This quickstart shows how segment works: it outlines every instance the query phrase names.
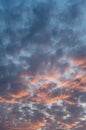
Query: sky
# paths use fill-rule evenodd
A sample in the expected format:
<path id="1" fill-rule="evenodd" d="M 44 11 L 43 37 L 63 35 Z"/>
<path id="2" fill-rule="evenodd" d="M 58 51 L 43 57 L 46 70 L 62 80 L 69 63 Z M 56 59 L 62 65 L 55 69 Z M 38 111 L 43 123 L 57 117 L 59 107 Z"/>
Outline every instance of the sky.
<path id="1" fill-rule="evenodd" d="M 86 0 L 0 0 L 0 130 L 86 130 Z"/>

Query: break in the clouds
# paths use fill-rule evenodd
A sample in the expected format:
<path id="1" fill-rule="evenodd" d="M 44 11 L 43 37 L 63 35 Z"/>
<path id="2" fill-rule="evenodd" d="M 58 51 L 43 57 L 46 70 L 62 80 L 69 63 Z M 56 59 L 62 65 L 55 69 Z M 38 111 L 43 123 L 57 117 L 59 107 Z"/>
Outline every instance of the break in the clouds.
<path id="1" fill-rule="evenodd" d="M 85 44 L 86 38 L 85 34 L 86 32 L 86 0 L 24 0 L 0 0 L 0 130 L 56 130 L 86 130 L 86 42 Z"/>

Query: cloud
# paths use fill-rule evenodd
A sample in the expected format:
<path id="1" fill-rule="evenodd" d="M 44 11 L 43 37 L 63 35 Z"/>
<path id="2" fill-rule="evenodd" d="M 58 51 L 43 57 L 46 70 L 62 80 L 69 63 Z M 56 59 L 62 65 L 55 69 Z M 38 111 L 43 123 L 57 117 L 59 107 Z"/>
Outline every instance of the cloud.
<path id="1" fill-rule="evenodd" d="M 86 3 L 85 0 L 71 0 L 73 1 L 67 0 L 35 0 L 34 2 L 31 0 L 18 0 L 13 1 L 9 0 L 1 0 L 0 3 L 0 52 L 0 121 L 0 125 L 1 129 L 18 130 L 25 130 L 29 129 L 31 130 L 42 129 L 49 130 L 47 129 L 58 130 L 62 129 L 81 130 L 81 129 L 85 130 L 86 126 L 85 121 L 85 112 L 86 78 L 85 69 L 86 71 L 86 46 L 85 39 L 86 25 L 85 21 L 86 17 L 85 10 Z"/>
<path id="2" fill-rule="evenodd" d="M 71 52 L 70 59 L 73 60 L 74 63 L 80 67 L 80 68 L 85 69 L 86 68 L 85 64 L 86 66 L 86 61 L 85 63 L 86 59 L 86 50 L 85 52 L 86 48 L 86 45 L 81 45 L 79 46 L 72 50 L 74 51 Z"/>
<path id="3" fill-rule="evenodd" d="M 4 77 L 0 79 L 0 98 L 1 96 L 0 102 L 4 102 L 11 103 L 12 102 L 13 103 L 17 101 L 14 101 L 18 98 L 20 98 L 28 95 L 29 92 L 25 90 L 27 89 L 21 85 L 23 84 L 19 83 L 21 82 L 17 80 L 19 79 L 15 79 L 17 78 L 13 76 L 14 77 L 10 76 L 7 76 L 9 77 Z"/>
<path id="4" fill-rule="evenodd" d="M 63 22 L 70 25 L 70 24 L 72 25 L 77 22 L 75 21 L 80 18 L 80 13 L 81 9 L 80 11 L 80 6 L 79 2 L 72 2 L 74 1 L 70 2 L 68 0 L 68 3 L 64 12 L 62 13 L 60 19 L 61 17 L 61 22 Z"/>

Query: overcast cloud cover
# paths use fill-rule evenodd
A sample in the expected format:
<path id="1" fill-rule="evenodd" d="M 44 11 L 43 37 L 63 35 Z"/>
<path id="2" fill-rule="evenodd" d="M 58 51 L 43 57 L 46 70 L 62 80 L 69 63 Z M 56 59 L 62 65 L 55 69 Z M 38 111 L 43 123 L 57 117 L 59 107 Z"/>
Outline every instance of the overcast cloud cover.
<path id="1" fill-rule="evenodd" d="M 0 0 L 0 130 L 86 130 L 86 0 Z"/>

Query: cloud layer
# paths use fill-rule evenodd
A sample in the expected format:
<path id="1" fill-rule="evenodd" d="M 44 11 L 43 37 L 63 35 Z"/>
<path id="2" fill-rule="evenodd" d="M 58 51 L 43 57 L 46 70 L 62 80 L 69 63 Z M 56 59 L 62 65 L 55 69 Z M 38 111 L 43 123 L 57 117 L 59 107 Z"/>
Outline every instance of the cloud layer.
<path id="1" fill-rule="evenodd" d="M 86 0 L 71 0 L 35 0 L 35 3 L 31 0 L 0 0 L 0 63 L 0 128 L 4 130 L 50 130 L 48 129 L 55 130 L 85 130 L 86 126 L 86 71 L 86 40 L 85 36 L 86 30 Z"/>

